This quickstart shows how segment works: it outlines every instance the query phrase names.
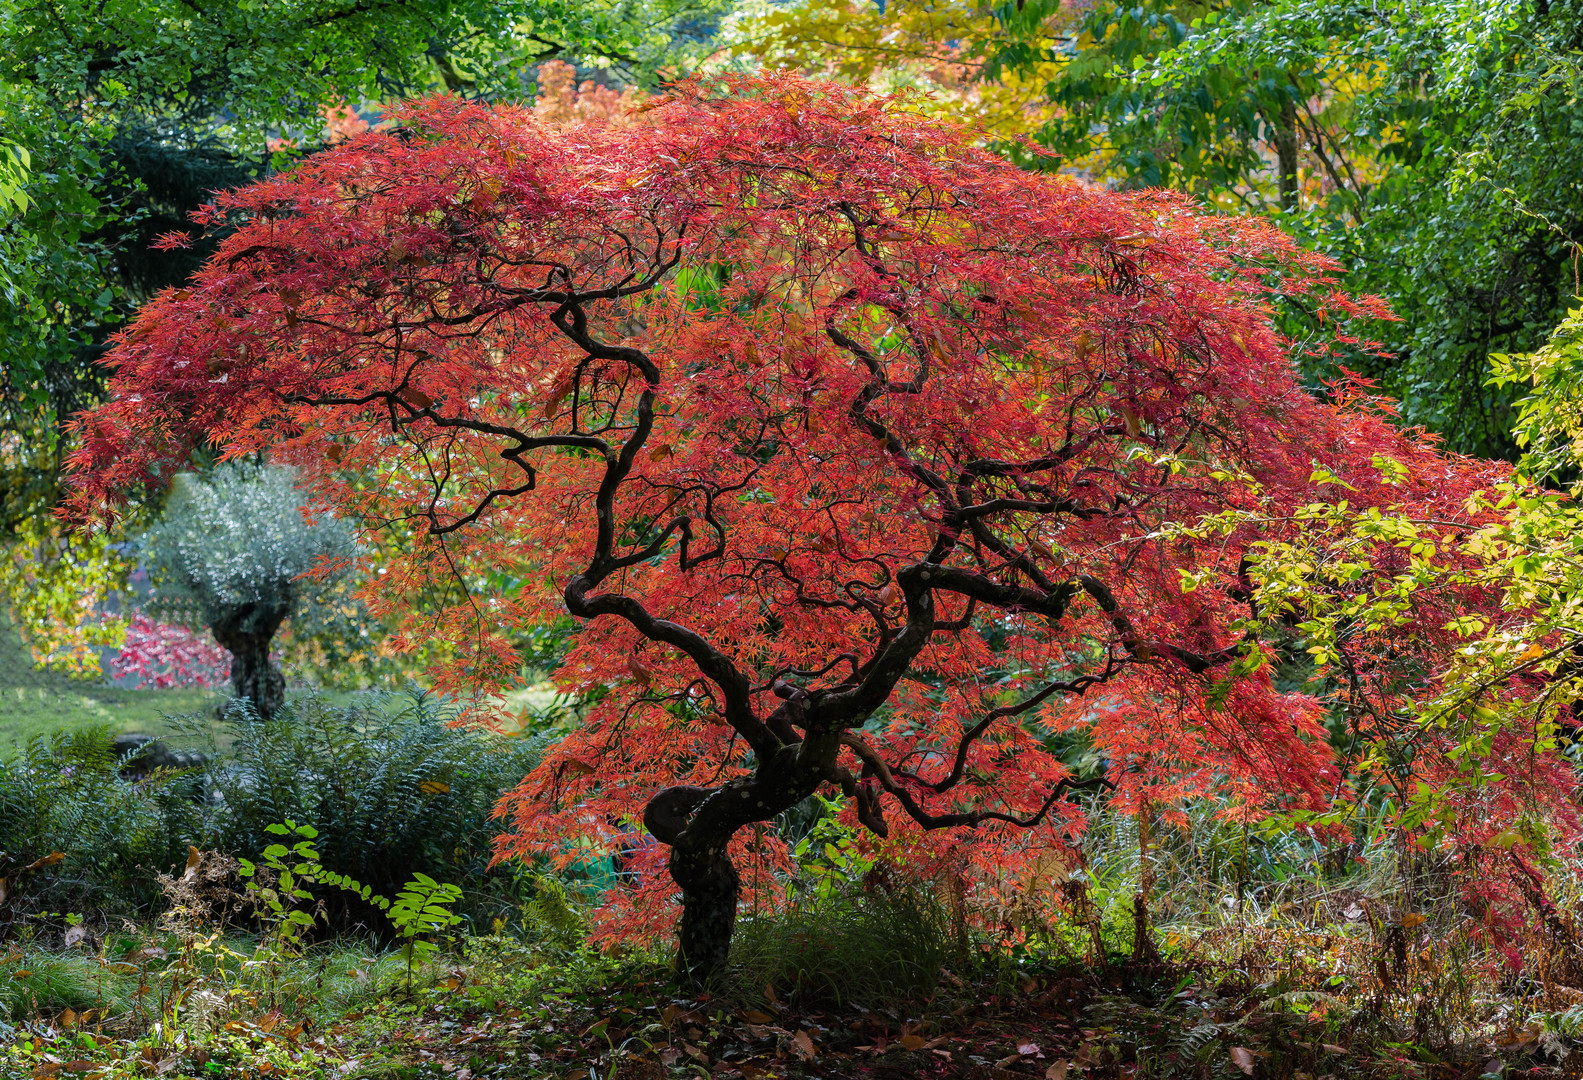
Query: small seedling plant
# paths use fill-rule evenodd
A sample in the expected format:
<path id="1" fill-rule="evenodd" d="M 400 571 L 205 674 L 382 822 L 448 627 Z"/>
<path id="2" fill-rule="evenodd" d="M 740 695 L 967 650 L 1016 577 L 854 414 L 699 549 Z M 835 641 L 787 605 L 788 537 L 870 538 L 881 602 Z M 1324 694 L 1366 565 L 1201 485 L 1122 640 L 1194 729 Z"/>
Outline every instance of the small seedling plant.
<path id="1" fill-rule="evenodd" d="M 240 875 L 249 881 L 249 894 L 268 926 L 266 938 L 274 946 L 274 954 L 295 953 L 324 912 L 311 887 L 321 885 L 349 892 L 385 912 L 396 933 L 406 965 L 407 989 L 412 990 L 414 972 L 438 952 L 440 942 L 455 940 L 443 932 L 464 921 L 451 909 L 463 896 L 460 887 L 417 872 L 392 901 L 350 877 L 325 868 L 313 843 L 319 834 L 313 826 L 290 821 L 266 827 L 271 834 L 293 839 L 289 847 L 283 842 L 265 847 L 259 864 L 240 859 Z"/>
<path id="2" fill-rule="evenodd" d="M 442 932 L 462 922 L 462 918 L 450 909 L 460 899 L 463 892 L 457 885 L 439 882 L 419 871 L 406 885 L 386 911 L 401 941 L 401 951 L 406 964 L 407 991 L 412 991 L 414 970 L 432 958 L 439 949 L 439 944 L 432 938 L 441 936 L 448 942 L 455 938 Z"/>

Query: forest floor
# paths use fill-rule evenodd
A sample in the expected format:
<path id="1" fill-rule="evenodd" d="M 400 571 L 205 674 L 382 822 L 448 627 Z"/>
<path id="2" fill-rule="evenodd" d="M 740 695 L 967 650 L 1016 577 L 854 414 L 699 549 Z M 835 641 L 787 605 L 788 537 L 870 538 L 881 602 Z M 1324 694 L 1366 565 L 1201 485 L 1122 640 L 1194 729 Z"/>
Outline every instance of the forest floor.
<path id="1" fill-rule="evenodd" d="M 1164 963 L 1099 968 L 1035 966 L 1012 984 L 970 986 L 952 976 L 924 1001 L 869 1007 L 788 1003 L 776 994 L 680 994 L 657 960 L 619 961 L 586 952 L 533 958 L 509 938 L 472 941 L 473 963 L 432 966 L 412 992 L 404 987 L 399 963 L 380 968 L 385 986 L 348 1010 L 326 1014 L 323 1002 L 301 997 L 296 1006 L 263 1008 L 236 995 L 199 1007 L 209 991 L 189 992 L 181 1009 L 188 1017 L 174 1036 L 124 1031 L 124 1019 L 71 1011 L 19 1027 L 0 1055 L 0 1075 L 38 1079 L 86 1076 L 102 1080 L 147 1076 L 184 1080 L 279 1077 L 323 1080 L 676 1080 L 687 1077 L 889 1080 L 1089 1080 L 1155 1077 L 1306 1080 L 1477 1080 L 1481 1077 L 1562 1080 L 1583 1074 L 1583 1053 L 1529 1030 L 1511 1030 L 1451 1051 L 1396 1035 L 1367 1010 L 1326 1013 L 1230 977 L 1216 984 L 1201 972 Z"/>

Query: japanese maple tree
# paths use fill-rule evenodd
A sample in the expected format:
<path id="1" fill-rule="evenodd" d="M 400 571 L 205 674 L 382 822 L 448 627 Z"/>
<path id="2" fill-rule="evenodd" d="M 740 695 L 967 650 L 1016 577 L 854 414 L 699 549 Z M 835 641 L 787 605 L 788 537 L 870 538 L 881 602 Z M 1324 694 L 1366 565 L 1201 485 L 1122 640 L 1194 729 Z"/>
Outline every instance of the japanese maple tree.
<path id="1" fill-rule="evenodd" d="M 76 470 L 85 509 L 165 478 L 200 441 L 297 465 L 327 501 L 372 527 L 403 531 L 406 559 L 369 588 L 369 603 L 388 613 L 451 582 L 448 601 L 409 618 L 409 634 L 443 634 L 456 650 L 443 687 L 502 685 L 517 672 L 512 630 L 572 613 L 581 627 L 558 679 L 597 698 L 588 716 L 503 803 L 502 853 L 566 852 L 569 836 L 606 843 L 637 819 L 662 843 L 636 854 L 642 884 L 615 893 L 610 933 L 666 928 L 679 889 L 681 957 L 692 978 L 707 979 L 725 961 L 746 863 L 783 867 L 785 850 L 759 826 L 820 789 L 844 797 L 857 821 L 923 862 L 963 851 L 982 879 L 1016 879 L 1082 827 L 1052 734 L 1081 728 L 1105 755 L 1122 805 L 1170 805 L 1212 790 L 1246 811 L 1326 807 L 1341 783 L 1316 696 L 1275 689 L 1243 559 L 1258 540 L 1296 527 L 1317 469 L 1350 485 L 1353 504 L 1455 507 L 1480 471 L 1397 431 L 1380 415 L 1323 404 L 1302 389 L 1269 314 L 1269 284 L 1336 323 L 1383 312 L 1339 293 L 1328 264 L 1259 222 L 1207 216 L 1171 193 L 1122 194 L 1021 171 L 974 147 L 974 136 L 861 92 L 779 76 L 679 88 L 624 123 L 547 124 L 527 111 L 436 100 L 408 107 L 396 132 L 363 134 L 283 175 L 219 198 L 204 221 L 232 229 L 192 286 L 160 295 L 115 346 L 114 400 L 80 420 Z M 1209 518 L 1221 523 L 1203 540 L 1171 528 Z"/>

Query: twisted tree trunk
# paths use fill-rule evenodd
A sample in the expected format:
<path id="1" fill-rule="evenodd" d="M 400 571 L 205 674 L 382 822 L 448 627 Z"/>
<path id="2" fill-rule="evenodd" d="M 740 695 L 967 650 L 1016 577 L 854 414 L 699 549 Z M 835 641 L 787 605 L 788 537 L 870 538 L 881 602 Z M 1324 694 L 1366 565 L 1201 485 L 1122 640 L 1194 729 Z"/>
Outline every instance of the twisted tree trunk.
<path id="1" fill-rule="evenodd" d="M 691 985 L 705 985 L 715 980 L 724 969 L 728 960 L 739 896 L 739 876 L 726 850 L 728 835 L 713 842 L 690 841 L 672 847 L 668 865 L 673 879 L 682 889 L 682 914 L 678 934 L 678 973 Z"/>
<path id="2" fill-rule="evenodd" d="M 834 739 L 817 739 L 788 746 L 764 761 L 755 776 L 732 781 L 715 790 L 684 785 L 667 788 L 656 794 L 645 807 L 644 825 L 655 838 L 671 847 L 667 868 L 681 893 L 682 914 L 678 931 L 677 975 L 688 985 L 701 988 L 716 983 L 727 967 L 740 891 L 740 878 L 727 850 L 731 838 L 742 826 L 771 819 L 811 794 L 825 778 L 836 779 Z"/>
<path id="3" fill-rule="evenodd" d="M 239 607 L 212 621 L 211 630 L 217 642 L 232 653 L 231 682 L 234 699 L 249 699 L 262 720 L 271 718 L 284 702 L 285 679 L 283 675 L 270 659 L 270 648 L 274 636 L 286 616 L 288 608 L 281 605 L 255 604 Z"/>

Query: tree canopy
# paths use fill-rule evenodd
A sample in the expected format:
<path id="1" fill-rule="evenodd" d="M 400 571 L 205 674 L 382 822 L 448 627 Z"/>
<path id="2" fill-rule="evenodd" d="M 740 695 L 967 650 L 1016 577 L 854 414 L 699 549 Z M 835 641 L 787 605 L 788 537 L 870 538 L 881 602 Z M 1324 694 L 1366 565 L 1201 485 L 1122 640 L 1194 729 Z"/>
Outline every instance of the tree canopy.
<path id="1" fill-rule="evenodd" d="M 1026 167 L 1067 171 L 1126 188 L 1163 187 L 1192 192 L 1221 212 L 1268 215 L 1306 245 L 1333 255 L 1348 269 L 1352 288 L 1385 296 L 1401 320 L 1378 331 L 1387 352 L 1344 359 L 1402 401 L 1404 418 L 1441 433 L 1459 451 L 1514 458 L 1509 390 L 1486 385 L 1487 354 L 1536 350 L 1578 287 L 1572 261 L 1583 215 L 1573 178 L 1583 160 L 1574 114 L 1583 17 L 1575 0 L 1503 0 L 1481 4 L 1428 0 L 1380 5 L 1341 0 L 1104 0 L 1079 5 L 1043 0 L 981 8 L 900 0 L 875 5 L 836 0 L 799 0 L 750 24 L 760 53 L 879 84 L 914 79 L 937 88 L 940 108 L 995 116 L 996 147 Z M 1313 387 L 1340 370 L 1333 357 L 1304 369 Z M 1297 337 L 1311 329 L 1300 322 L 1287 327 Z"/>
<path id="2" fill-rule="evenodd" d="M 565 3 L 560 0 L 373 0 L 292 0 L 286 3 L 232 3 L 196 9 L 187 4 L 125 0 L 81 5 L 12 0 L 0 6 L 0 156 L 8 163 L 0 189 L 18 197 L 0 228 L 0 436 L 0 535 L 10 535 L 57 504 L 63 428 L 69 415 L 98 401 L 104 388 L 99 360 L 109 333 L 159 288 L 185 280 L 210 249 L 152 251 L 149 244 L 162 232 L 188 227 L 187 215 L 217 191 L 247 182 L 271 168 L 271 146 L 311 152 L 326 140 L 325 114 L 442 89 L 479 98 L 522 98 L 534 92 L 534 64 L 553 59 L 601 65 L 625 83 L 650 83 L 662 68 L 687 68 L 705 52 L 722 7 L 718 0 Z"/>
<path id="3" fill-rule="evenodd" d="M 79 508 L 90 512 L 165 480 L 198 440 L 296 465 L 327 500 L 372 527 L 411 533 L 409 556 L 367 592 L 387 612 L 439 577 L 461 584 L 452 604 L 407 626 L 460 643 L 441 686 L 501 685 L 518 670 L 509 630 L 569 611 L 583 623 L 559 679 L 597 698 L 587 718 L 508 799 L 504 853 L 564 854 L 568 836 L 606 843 L 639 819 L 661 843 L 637 856 L 643 886 L 614 894 L 609 934 L 665 931 L 665 896 L 680 888 L 682 957 L 696 979 L 722 964 L 741 887 L 775 888 L 737 865 L 786 857 L 775 838 L 751 831 L 818 790 L 840 793 L 854 819 L 922 864 L 959 862 L 974 887 L 990 889 L 1067 844 L 1083 822 L 1061 740 L 1082 737 L 1100 752 L 1121 806 L 1170 806 L 1216 791 L 1233 813 L 1322 812 L 1351 790 L 1327 731 L 1324 691 L 1277 685 L 1282 580 L 1260 552 L 1303 541 L 1326 505 L 1429 521 L 1455 535 L 1479 525 L 1468 499 L 1506 470 L 1441 454 L 1352 389 L 1323 404 L 1300 386 L 1295 348 L 1272 324 L 1272 302 L 1300 306 L 1331 335 L 1307 348 L 1368 348 L 1345 328 L 1384 310 L 1339 290 L 1332 264 L 1259 219 L 1211 216 L 1169 192 L 1123 194 L 1021 170 L 975 147 L 977 132 L 922 118 L 898 101 L 784 75 L 677 87 L 629 124 L 547 125 L 524 110 L 435 99 L 402 112 L 402 135 L 367 133 L 280 176 L 219 198 L 201 222 L 226 234 L 190 286 L 160 292 L 113 348 L 113 400 L 80 420 Z M 1421 549 L 1384 527 L 1343 538 L 1358 575 L 1318 579 L 1326 596 L 1394 581 Z M 1441 615 L 1500 602 L 1477 586 L 1399 597 L 1428 649 L 1454 638 Z M 1554 750 L 1513 758 L 1502 744 L 1499 785 L 1530 811 L 1567 798 L 1553 783 Z M 1376 657 L 1379 684 L 1424 677 L 1382 624 L 1349 639 Z M 1455 744 L 1424 728 L 1402 781 L 1432 783 Z"/>

